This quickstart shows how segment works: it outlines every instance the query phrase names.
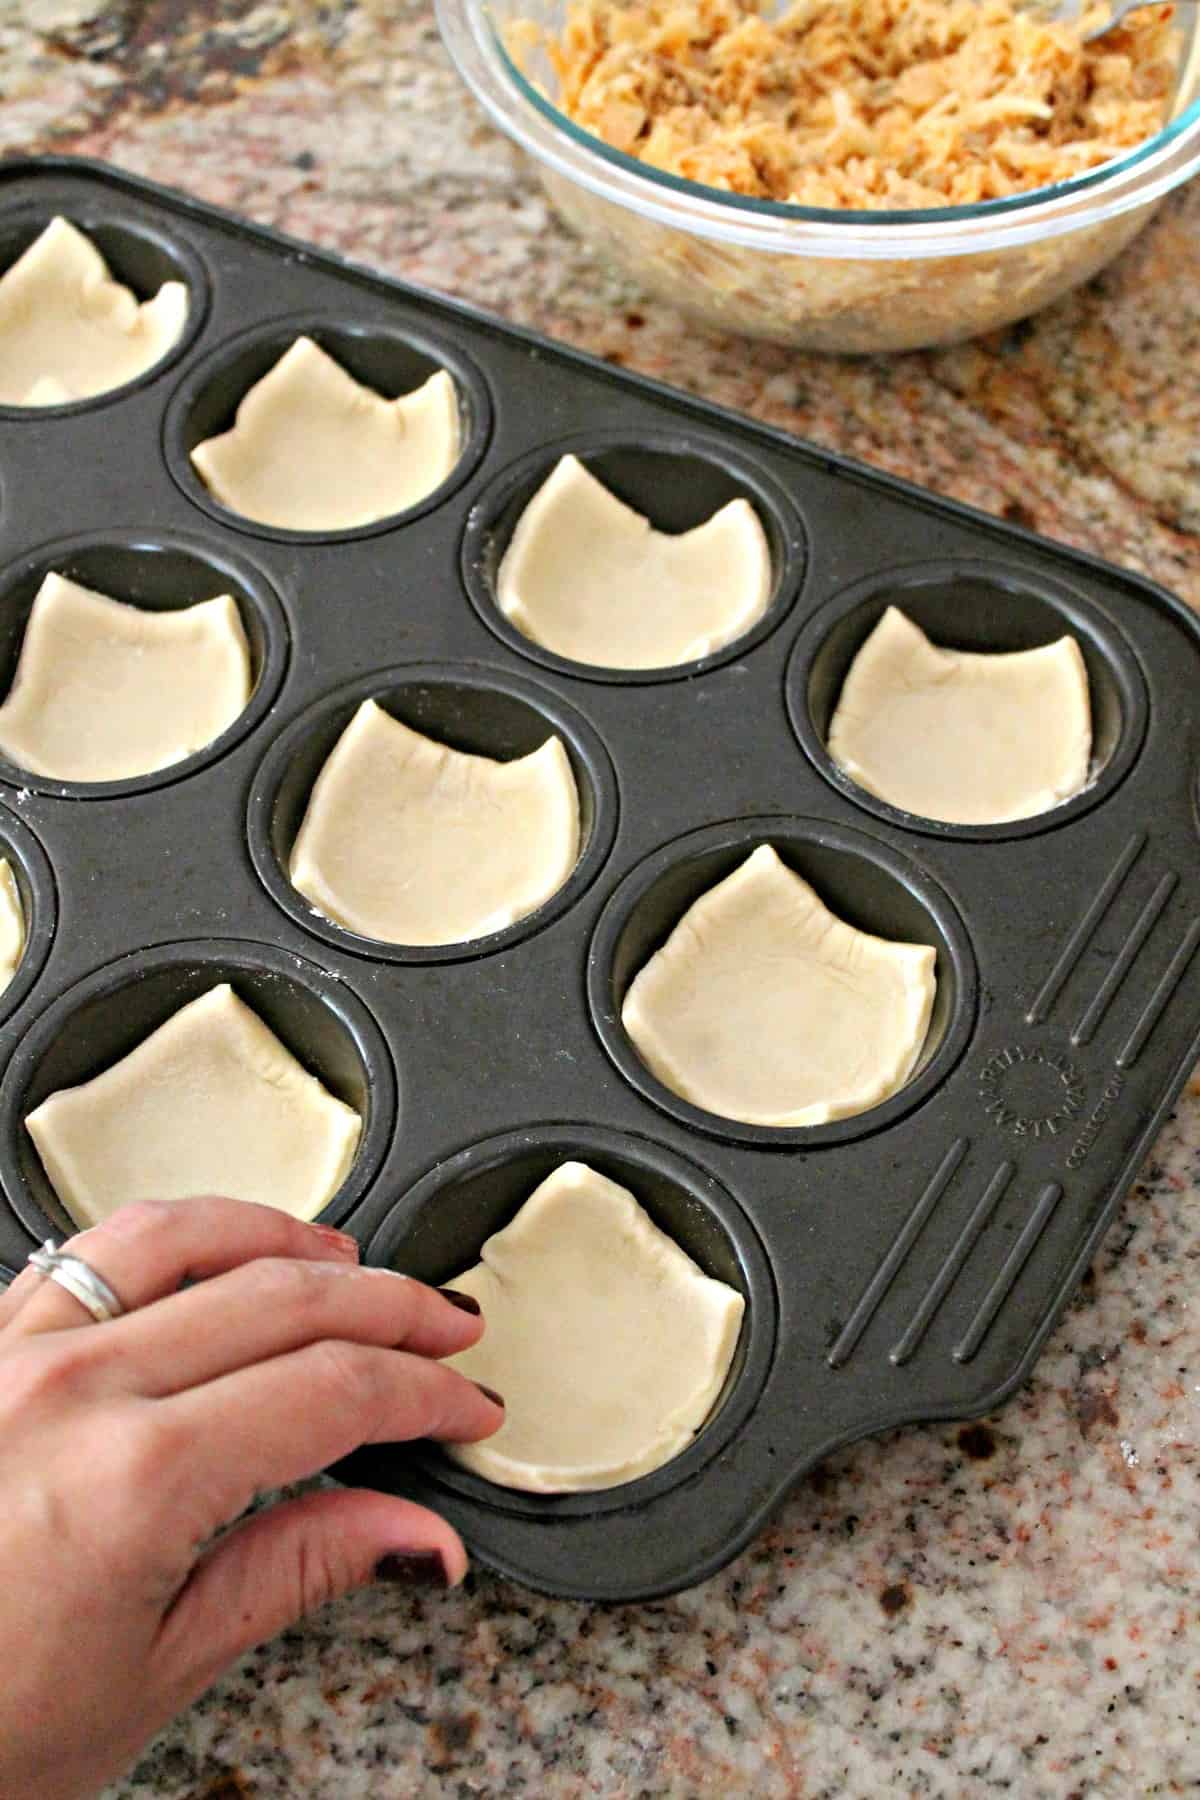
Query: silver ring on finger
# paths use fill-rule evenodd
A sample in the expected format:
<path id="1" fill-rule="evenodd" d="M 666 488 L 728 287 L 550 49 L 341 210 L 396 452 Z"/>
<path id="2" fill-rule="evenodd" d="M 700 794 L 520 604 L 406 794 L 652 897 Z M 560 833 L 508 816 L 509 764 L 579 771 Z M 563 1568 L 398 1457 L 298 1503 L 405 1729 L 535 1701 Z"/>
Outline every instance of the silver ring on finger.
<path id="1" fill-rule="evenodd" d="M 62 1251 L 51 1238 L 27 1257 L 28 1265 L 59 1285 L 83 1306 L 95 1322 L 102 1323 L 119 1318 L 127 1310 L 108 1283 L 83 1259 Z"/>

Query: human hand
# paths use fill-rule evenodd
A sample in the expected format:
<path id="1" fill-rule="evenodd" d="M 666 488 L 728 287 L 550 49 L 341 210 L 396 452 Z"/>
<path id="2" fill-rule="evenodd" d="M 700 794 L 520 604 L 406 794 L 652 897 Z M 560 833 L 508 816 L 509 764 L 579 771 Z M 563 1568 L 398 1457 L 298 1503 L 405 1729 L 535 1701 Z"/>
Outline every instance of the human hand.
<path id="1" fill-rule="evenodd" d="M 99 1327 L 60 1285 L 26 1269 L 0 1300 L 0 1800 L 82 1800 L 126 1768 L 149 1737 L 214 1681 L 231 1660 L 309 1611 L 369 1580 L 381 1561 L 451 1585 L 466 1571 L 466 1551 L 448 1523 L 410 1501 L 366 1491 L 315 1492 L 258 1513 L 211 1542 L 260 1492 L 308 1477 L 363 1443 L 425 1437 L 471 1442 L 499 1428 L 503 1409 L 466 1378 L 436 1361 L 477 1341 L 483 1322 L 420 1283 L 358 1265 L 354 1240 L 266 1207 L 217 1198 L 130 1205 L 68 1243 L 116 1292 L 127 1312 Z"/>

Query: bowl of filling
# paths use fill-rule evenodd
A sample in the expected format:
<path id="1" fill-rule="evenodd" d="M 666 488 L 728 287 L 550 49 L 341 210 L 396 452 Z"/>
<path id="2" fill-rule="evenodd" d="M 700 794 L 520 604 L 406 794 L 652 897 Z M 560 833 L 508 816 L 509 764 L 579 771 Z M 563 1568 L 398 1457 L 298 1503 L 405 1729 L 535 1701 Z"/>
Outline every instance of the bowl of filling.
<path id="1" fill-rule="evenodd" d="M 775 12 L 753 0 L 436 0 L 441 31 L 458 69 L 495 121 L 535 159 L 548 196 L 567 223 L 650 290 L 710 324 L 819 350 L 862 353 L 951 343 L 1017 321 L 1091 277 L 1129 243 L 1165 195 L 1200 168 L 1200 7 L 1163 5 L 1132 13 L 1105 36 L 1088 38 L 1108 15 L 1107 0 L 1081 5 L 1077 18 L 1056 22 L 1040 0 L 785 0 Z"/>

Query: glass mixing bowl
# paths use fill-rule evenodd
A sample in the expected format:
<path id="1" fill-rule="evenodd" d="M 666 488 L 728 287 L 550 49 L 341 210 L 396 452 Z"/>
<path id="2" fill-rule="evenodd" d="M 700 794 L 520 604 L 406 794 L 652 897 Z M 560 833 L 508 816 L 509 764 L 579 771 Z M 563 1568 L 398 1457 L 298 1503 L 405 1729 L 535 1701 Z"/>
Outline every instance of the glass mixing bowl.
<path id="1" fill-rule="evenodd" d="M 1123 157 L 1073 180 L 1005 200 L 919 211 L 832 211 L 738 197 L 654 170 L 572 125 L 553 103 L 557 83 L 547 58 L 534 54 L 524 74 L 511 60 L 502 41 L 513 21 L 527 18 L 550 35 L 562 30 L 565 0 L 436 0 L 440 31 L 457 68 L 497 124 L 534 158 L 547 193 L 565 221 L 648 289 L 711 325 L 829 352 L 874 352 L 952 343 L 1013 322 L 1053 301 L 1110 262 L 1148 221 L 1162 197 L 1200 168 L 1200 8 L 1188 5 L 1178 10 L 1179 65 L 1172 117 L 1156 136 Z"/>

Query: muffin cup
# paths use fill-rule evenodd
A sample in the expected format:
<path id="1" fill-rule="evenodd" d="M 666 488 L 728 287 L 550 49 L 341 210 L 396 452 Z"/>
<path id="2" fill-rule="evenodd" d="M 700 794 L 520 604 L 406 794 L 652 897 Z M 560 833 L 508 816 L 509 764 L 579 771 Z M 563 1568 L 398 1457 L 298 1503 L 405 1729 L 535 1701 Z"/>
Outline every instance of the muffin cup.
<path id="1" fill-rule="evenodd" d="M 378 317 L 309 314 L 281 318 L 223 343 L 190 371 L 169 402 L 164 428 L 164 450 L 171 475 L 187 497 L 222 524 L 253 536 L 290 543 L 351 542 L 400 528 L 441 505 L 470 477 L 483 455 L 491 433 L 492 409 L 489 385 L 472 359 L 450 340 L 424 331 L 408 330 Z M 353 528 L 304 531 L 277 527 L 246 517 L 216 498 L 193 465 L 190 453 L 198 444 L 231 428 L 242 400 L 302 335 L 311 338 L 355 379 L 389 400 L 411 392 L 443 368 L 454 380 L 458 400 L 461 439 L 458 459 L 446 478 L 412 507 Z"/>
<path id="2" fill-rule="evenodd" d="M 0 572 L 0 693 L 6 694 L 12 685 L 30 612 L 41 583 L 54 572 L 93 590 L 152 612 L 176 611 L 228 592 L 236 603 L 249 648 L 252 686 L 248 703 L 227 728 L 193 754 L 145 774 L 123 779 L 92 782 L 55 779 L 23 768 L 0 753 L 0 779 L 21 790 L 76 800 L 103 800 L 140 794 L 182 780 L 225 755 L 262 721 L 277 698 L 290 658 L 290 635 L 282 605 L 269 578 L 252 563 L 218 545 L 189 534 L 149 530 L 144 533 L 97 533 L 51 541 Z"/>
<path id="3" fill-rule="evenodd" d="M 21 903 L 25 932 L 25 946 L 10 983 L 0 994 L 0 1024 L 6 1023 L 31 994 L 44 969 L 55 935 L 58 913 L 57 885 L 46 851 L 33 831 L 12 811 L 0 805 L 0 855 L 8 860 L 13 873 Z"/>
<path id="4" fill-rule="evenodd" d="M 547 1521 L 602 1515 L 650 1501 L 686 1482 L 729 1445 L 759 1399 L 774 1353 L 779 1308 L 773 1281 L 760 1241 L 743 1210 L 716 1179 L 678 1153 L 650 1139 L 590 1124 L 534 1124 L 475 1144 L 428 1173 L 394 1206 L 366 1245 L 366 1262 L 394 1268 L 435 1286 L 446 1285 L 477 1261 L 484 1241 L 505 1227 L 539 1184 L 564 1162 L 578 1160 L 630 1190 L 649 1215 L 706 1273 L 741 1291 L 746 1304 L 739 1340 L 723 1391 L 690 1446 L 659 1468 L 619 1486 L 588 1493 L 541 1495 L 500 1487 L 458 1466 L 435 1447 L 393 1452 L 401 1464 L 411 1457 L 435 1483 L 459 1496 L 520 1517 Z M 376 1469 L 371 1482 L 388 1479 L 380 1452 L 361 1452 Z"/>
<path id="5" fill-rule="evenodd" d="M 356 1109 L 364 1122 L 358 1147 L 345 1181 L 318 1216 L 320 1222 L 339 1224 L 369 1189 L 391 1141 L 396 1119 L 396 1079 L 389 1051 L 374 1017 L 344 982 L 296 956 L 267 944 L 215 939 L 164 944 L 119 959 L 80 981 L 46 1009 L 24 1036 L 0 1083 L 0 1180 L 22 1224 L 39 1239 L 77 1229 L 51 1185 L 24 1122 L 29 1113 L 56 1091 L 86 1082 L 128 1054 L 184 1005 L 226 981 L 310 1072 L 334 1095 Z"/>
<path id="6" fill-rule="evenodd" d="M 165 231 L 96 197 L 58 209 L 39 204 L 0 211 L 0 274 L 13 265 L 60 212 L 96 246 L 115 280 L 128 287 L 140 302 L 152 298 L 166 281 L 180 281 L 188 290 L 188 313 L 182 334 L 163 356 L 132 380 L 92 396 L 51 406 L 22 406 L 0 403 L 0 418 L 32 421 L 72 417 L 118 401 L 151 384 L 179 362 L 192 346 L 206 320 L 210 302 L 210 284 L 205 262 L 181 232 Z"/>
<path id="7" fill-rule="evenodd" d="M 387 962 L 423 963 L 461 961 L 492 954 L 528 937 L 561 916 L 588 888 L 606 859 L 617 827 L 617 788 L 611 762 L 600 737 L 572 706 L 545 688 L 503 670 L 472 664 L 413 664 L 379 671 L 326 696 L 286 727 L 267 752 L 251 787 L 247 823 L 251 856 L 261 880 L 278 905 L 308 931 L 338 947 Z M 288 863 L 313 787 L 330 753 L 360 705 L 369 699 L 411 728 L 463 752 L 505 760 L 530 754 L 552 735 L 559 734 L 571 765 L 580 800 L 580 851 L 574 869 L 560 888 L 532 912 L 502 930 L 445 945 L 409 946 L 363 936 L 319 913 L 291 882 Z"/>
<path id="8" fill-rule="evenodd" d="M 972 1033 L 977 997 L 975 962 L 965 927 L 950 899 L 929 877 L 879 839 L 822 821 L 784 816 L 765 816 L 706 827 L 669 843 L 642 861 L 615 890 L 598 921 L 588 959 L 588 992 L 593 1023 L 608 1054 L 623 1076 L 645 1097 L 689 1127 L 729 1141 L 762 1148 L 797 1149 L 846 1142 L 889 1126 L 930 1096 L 955 1066 Z M 695 901 L 731 873 L 760 845 L 770 844 L 789 868 L 809 882 L 834 914 L 856 928 L 888 939 L 932 945 L 937 950 L 937 992 L 924 1044 L 911 1076 L 896 1093 L 862 1113 L 824 1124 L 799 1127 L 770 1127 L 729 1119 L 688 1102 L 652 1074 L 623 1028 L 620 1011 L 631 983 Z"/>
<path id="9" fill-rule="evenodd" d="M 793 502 L 764 470 L 717 441 L 684 431 L 669 434 L 645 433 L 634 439 L 623 433 L 588 432 L 556 441 L 504 469 L 473 505 L 464 534 L 461 557 L 462 579 L 482 622 L 509 648 L 557 673 L 598 682 L 638 685 L 690 678 L 737 659 L 763 640 L 781 623 L 802 589 L 807 561 L 807 539 L 803 521 Z M 745 499 L 752 504 L 766 535 L 772 563 L 772 590 L 763 614 L 735 639 L 703 658 L 652 669 L 624 669 L 577 662 L 545 648 L 514 626 L 500 609 L 496 596 L 497 573 L 523 512 L 563 456 L 575 455 L 595 478 L 660 531 L 678 534 L 701 524 L 733 499 Z"/>
<path id="10" fill-rule="evenodd" d="M 1066 584 L 1004 564 L 965 559 L 902 566 L 887 575 L 869 577 L 838 594 L 809 621 L 797 640 L 786 674 L 787 708 L 801 746 L 819 772 L 844 796 L 889 823 L 936 836 L 982 842 L 1033 836 L 1066 825 L 1107 798 L 1133 767 L 1145 734 L 1149 714 L 1145 679 L 1137 657 L 1115 621 L 1100 606 Z M 835 763 L 826 746 L 829 728 L 850 665 L 889 605 L 903 611 L 938 647 L 985 653 L 1008 653 L 1030 650 L 1071 634 L 1078 644 L 1086 667 L 1092 714 L 1092 756 L 1086 787 L 1059 805 L 1027 818 L 980 825 L 956 824 L 906 812 L 864 789 Z"/>

